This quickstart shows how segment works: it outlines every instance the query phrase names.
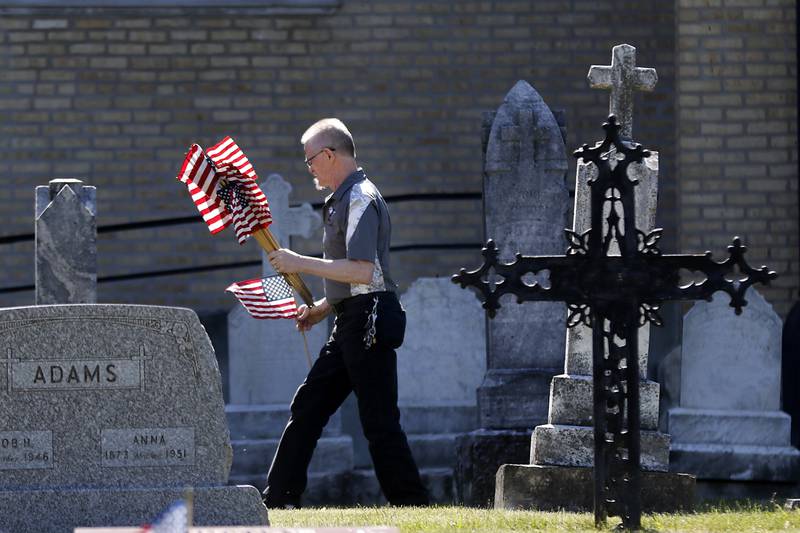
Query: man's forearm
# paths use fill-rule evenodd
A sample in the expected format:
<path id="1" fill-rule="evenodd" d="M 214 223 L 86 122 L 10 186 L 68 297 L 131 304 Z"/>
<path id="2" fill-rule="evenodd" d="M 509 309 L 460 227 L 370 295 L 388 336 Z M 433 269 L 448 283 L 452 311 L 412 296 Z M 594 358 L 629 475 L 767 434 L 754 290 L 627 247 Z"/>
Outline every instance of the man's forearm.
<path id="1" fill-rule="evenodd" d="M 345 259 L 330 260 L 306 256 L 302 256 L 300 263 L 301 272 L 344 283 L 363 284 L 369 283 L 372 279 L 374 264 L 370 262 Z"/>

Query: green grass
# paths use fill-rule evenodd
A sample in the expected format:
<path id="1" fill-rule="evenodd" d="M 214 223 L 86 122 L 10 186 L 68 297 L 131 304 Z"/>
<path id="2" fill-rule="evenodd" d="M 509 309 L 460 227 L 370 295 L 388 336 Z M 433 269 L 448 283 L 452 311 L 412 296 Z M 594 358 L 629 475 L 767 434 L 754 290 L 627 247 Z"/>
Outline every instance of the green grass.
<path id="1" fill-rule="evenodd" d="M 318 508 L 295 510 L 270 510 L 269 515 L 271 527 L 318 527 L 395 526 L 403 533 L 456 531 L 465 532 L 540 531 L 595 531 L 592 513 L 516 511 L 437 506 L 425 508 L 367 507 L 345 508 Z M 647 531 L 667 532 L 788 531 L 800 531 L 800 511 L 786 511 L 776 505 L 745 504 L 710 507 L 694 513 L 682 514 L 660 514 L 643 516 L 642 525 Z M 610 531 L 621 522 L 618 517 L 611 517 L 605 530 Z"/>

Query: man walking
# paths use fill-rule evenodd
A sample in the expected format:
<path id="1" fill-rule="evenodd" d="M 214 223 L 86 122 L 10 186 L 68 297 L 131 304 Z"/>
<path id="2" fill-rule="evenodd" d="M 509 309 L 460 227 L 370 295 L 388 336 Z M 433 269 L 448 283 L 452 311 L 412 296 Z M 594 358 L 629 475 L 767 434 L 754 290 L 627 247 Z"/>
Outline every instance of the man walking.
<path id="1" fill-rule="evenodd" d="M 328 420 L 352 391 L 356 394 L 360 419 L 381 489 L 391 505 L 427 505 L 428 497 L 399 421 L 400 415 L 397 405 L 396 349 L 402 344 L 405 327 L 405 314 L 396 295 L 396 285 L 390 275 L 389 255 L 391 224 L 386 204 L 376 187 L 357 164 L 353 136 L 339 119 L 328 118 L 313 124 L 302 136 L 306 164 L 318 189 L 328 189 L 333 192 L 326 198 L 323 209 L 324 230 L 322 259 L 297 254 L 285 248 L 269 253 L 270 263 L 277 272 L 313 274 L 324 278 L 325 296 L 312 307 L 300 306 L 296 326 L 305 331 L 334 312 L 335 318 L 333 332 L 293 399 L 290 416 L 268 474 L 264 502 L 269 508 L 297 507 L 307 483 L 307 469 L 317 442 Z"/>

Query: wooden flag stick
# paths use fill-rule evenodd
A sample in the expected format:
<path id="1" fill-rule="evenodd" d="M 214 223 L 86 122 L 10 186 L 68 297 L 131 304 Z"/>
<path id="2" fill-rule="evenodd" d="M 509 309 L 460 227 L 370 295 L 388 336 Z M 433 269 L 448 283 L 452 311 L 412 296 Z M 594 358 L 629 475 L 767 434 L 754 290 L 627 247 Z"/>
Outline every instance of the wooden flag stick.
<path id="1" fill-rule="evenodd" d="M 306 353 L 306 357 L 309 369 L 313 366 L 313 365 L 309 349 L 306 335 L 305 331 L 301 330 L 301 334 L 302 334 L 305 352 Z"/>
<path id="2" fill-rule="evenodd" d="M 292 274 L 281 274 L 284 278 L 299 294 L 307 306 L 313 307 L 314 305 L 312 294 L 298 274 L 294 273 Z M 267 252 L 275 251 L 281 247 L 279 243 L 268 229 L 261 228 L 251 233 L 262 248 Z"/>
<path id="3" fill-rule="evenodd" d="M 314 306 L 312 294 L 298 274 L 282 274 L 285 280 L 298 292 L 305 303 L 310 307 Z M 269 230 L 261 228 L 253 232 L 252 234 L 261 247 L 268 252 L 276 250 L 280 248 L 280 244 L 278 242 Z M 309 369 L 313 366 L 309 350 L 306 336 L 304 331 L 301 331 L 303 339 L 307 362 Z"/>
<path id="4" fill-rule="evenodd" d="M 194 498 L 193 487 L 190 486 L 185 489 L 184 494 L 184 500 L 186 505 L 187 513 L 187 530 L 193 525 L 194 503 Z"/>

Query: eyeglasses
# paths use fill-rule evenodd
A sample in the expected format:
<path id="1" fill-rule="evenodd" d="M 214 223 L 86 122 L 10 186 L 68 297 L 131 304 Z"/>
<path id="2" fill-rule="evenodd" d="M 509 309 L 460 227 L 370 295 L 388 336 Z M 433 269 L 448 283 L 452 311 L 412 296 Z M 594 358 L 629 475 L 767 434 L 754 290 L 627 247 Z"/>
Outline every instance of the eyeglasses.
<path id="1" fill-rule="evenodd" d="M 329 151 L 336 152 L 335 148 L 327 147 L 325 147 L 310 157 L 305 159 L 305 164 L 310 168 L 312 164 L 312 160 L 322 153 L 326 150 L 331 150 Z"/>

